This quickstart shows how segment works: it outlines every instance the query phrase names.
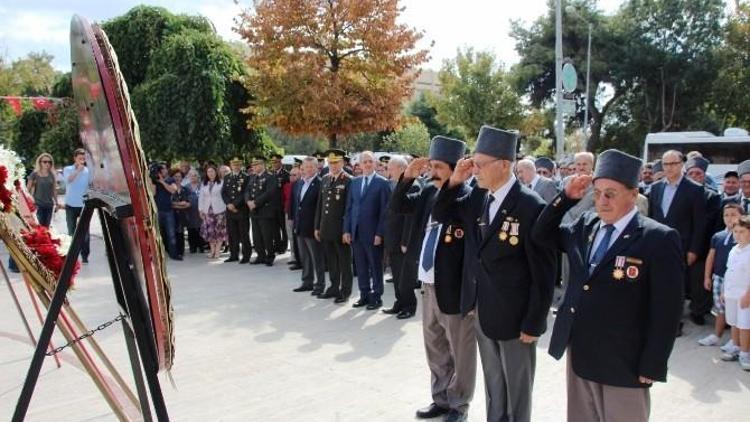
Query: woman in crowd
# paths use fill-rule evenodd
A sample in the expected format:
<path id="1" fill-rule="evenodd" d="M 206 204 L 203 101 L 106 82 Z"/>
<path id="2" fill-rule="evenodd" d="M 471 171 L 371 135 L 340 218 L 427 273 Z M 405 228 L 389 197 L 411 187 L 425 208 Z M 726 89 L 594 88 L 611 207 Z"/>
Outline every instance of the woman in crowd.
<path id="1" fill-rule="evenodd" d="M 206 170 L 199 197 L 199 209 L 202 220 L 201 235 L 210 244 L 210 250 L 209 257 L 214 258 L 218 258 L 221 251 L 221 244 L 227 239 L 226 220 L 225 212 L 226 206 L 221 196 L 222 184 L 221 178 L 215 165 L 209 165 Z"/>
<path id="2" fill-rule="evenodd" d="M 56 173 L 52 156 L 48 153 L 41 153 L 36 159 L 34 171 L 27 177 L 27 189 L 34 199 L 37 209 L 37 217 L 39 224 L 49 228 L 52 217 L 54 213 L 60 207 L 57 201 L 56 188 Z"/>
<path id="3" fill-rule="evenodd" d="M 184 230 L 187 225 L 187 216 L 190 206 L 189 191 L 183 185 L 183 174 L 181 170 L 176 167 L 169 172 L 175 181 L 177 188 L 176 192 L 172 194 L 172 205 L 175 215 L 175 225 L 176 247 L 177 253 L 181 256 L 184 254 L 185 244 Z"/>
<path id="4" fill-rule="evenodd" d="M 188 183 L 185 189 L 187 190 L 190 204 L 190 206 L 186 213 L 187 215 L 187 221 L 186 223 L 188 235 L 188 242 L 190 253 L 205 252 L 206 242 L 200 235 L 202 221 L 199 209 L 199 197 L 201 189 L 201 181 L 197 170 L 191 169 L 188 174 Z"/>

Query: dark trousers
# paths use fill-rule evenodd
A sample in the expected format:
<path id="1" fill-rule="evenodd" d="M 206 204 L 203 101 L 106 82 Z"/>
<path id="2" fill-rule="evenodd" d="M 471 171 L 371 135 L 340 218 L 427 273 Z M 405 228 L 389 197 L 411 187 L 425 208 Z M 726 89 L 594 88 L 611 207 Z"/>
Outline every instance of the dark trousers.
<path id="1" fill-rule="evenodd" d="M 227 221 L 227 229 L 230 258 L 239 259 L 241 251 L 242 259 L 249 259 L 252 253 L 252 247 L 249 234 L 250 226 L 248 213 L 242 211 L 236 212 L 226 211 Z"/>
<path id="2" fill-rule="evenodd" d="M 297 264 L 301 265 L 300 251 L 299 246 L 298 236 L 293 232 L 293 220 L 286 220 L 287 234 L 291 237 L 292 253 L 292 261 L 296 262 Z M 322 251 L 322 244 L 321 249 Z"/>
<path id="3" fill-rule="evenodd" d="M 360 299 L 371 302 L 371 303 L 381 299 L 383 292 L 383 246 L 373 246 L 373 239 L 366 239 L 359 237 L 352 242 L 352 246 L 358 281 L 358 285 L 360 292 Z"/>
<path id="4" fill-rule="evenodd" d="M 181 220 L 178 215 L 175 221 L 175 235 L 176 255 L 183 255 L 185 250 L 185 228 Z"/>
<path id="5" fill-rule="evenodd" d="M 54 206 L 49 206 L 37 205 L 37 217 L 39 224 L 46 227 L 50 226 L 54 211 Z"/>
<path id="6" fill-rule="evenodd" d="M 277 214 L 274 222 L 275 230 L 274 245 L 274 249 L 277 254 L 282 254 L 286 252 L 288 248 L 288 237 L 286 229 L 285 218 L 285 213 L 281 209 Z"/>
<path id="7" fill-rule="evenodd" d="M 350 246 L 342 243 L 339 239 L 335 241 L 323 240 L 323 245 L 325 257 L 325 262 L 328 268 L 331 285 L 326 291 L 326 294 L 346 299 L 351 295 L 353 281 L 352 266 L 352 255 Z"/>
<path id="8" fill-rule="evenodd" d="M 704 289 L 704 277 L 705 259 L 698 259 L 692 266 L 688 267 L 688 291 L 691 299 L 689 306 L 691 314 L 696 315 L 705 315 L 710 312 L 713 304 L 712 292 Z"/>
<path id="9" fill-rule="evenodd" d="M 65 210 L 66 212 L 66 220 L 68 232 L 70 236 L 74 235 L 78 220 L 83 209 L 83 207 L 78 207 L 66 206 Z M 81 255 L 82 259 L 88 259 L 90 252 L 90 239 L 88 227 L 87 226 L 85 234 L 85 238 L 82 246 Z"/>
<path id="10" fill-rule="evenodd" d="M 195 252 L 199 250 L 203 252 L 205 248 L 205 240 L 201 237 L 200 232 L 200 228 L 187 228 L 188 238 L 188 245 L 191 252 Z"/>
<path id="11" fill-rule="evenodd" d="M 407 265 L 407 261 L 405 256 L 399 249 L 388 251 L 387 255 L 390 261 L 390 265 L 391 269 L 396 300 L 392 308 L 403 311 L 415 311 L 417 306 L 416 297 L 414 293 L 414 277 L 411 277 L 410 270 L 411 265 Z"/>
<path id="12" fill-rule="evenodd" d="M 273 240 L 276 232 L 275 222 L 274 218 L 252 218 L 252 230 L 253 242 L 257 255 L 257 259 L 263 262 L 273 262 L 275 255 Z"/>
<path id="13" fill-rule="evenodd" d="M 297 236 L 299 245 L 302 268 L 302 285 L 305 287 L 313 287 L 314 291 L 319 292 L 323 292 L 325 285 L 325 276 L 323 252 L 322 244 L 313 237 Z"/>
<path id="14" fill-rule="evenodd" d="M 163 241 L 167 248 L 167 252 L 172 259 L 179 255 L 176 244 L 176 218 L 173 209 L 168 211 L 158 211 L 158 221 Z"/>

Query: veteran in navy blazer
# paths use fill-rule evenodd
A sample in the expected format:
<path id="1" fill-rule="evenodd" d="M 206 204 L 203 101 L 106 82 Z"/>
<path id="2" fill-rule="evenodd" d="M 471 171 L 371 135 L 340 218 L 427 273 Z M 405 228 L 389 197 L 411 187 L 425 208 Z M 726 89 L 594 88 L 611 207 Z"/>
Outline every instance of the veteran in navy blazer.
<path id="1" fill-rule="evenodd" d="M 465 225 L 465 246 L 461 309 L 464 314 L 477 313 L 476 333 L 486 386 L 487 420 L 531 421 L 531 400 L 536 361 L 536 340 L 546 331 L 546 321 L 553 295 L 556 266 L 556 253 L 531 237 L 531 227 L 546 204 L 540 196 L 520 184 L 512 172 L 518 137 L 518 133 L 484 126 L 480 130 L 475 151 L 472 158 L 459 161 L 447 187 L 442 188 L 433 211 L 433 217 L 442 222 L 457 218 Z M 463 184 L 474 173 L 479 184 L 463 195 Z"/>
<path id="2" fill-rule="evenodd" d="M 388 180 L 375 173 L 375 158 L 373 152 L 365 151 L 359 155 L 359 162 L 363 170 L 363 175 L 353 179 L 350 186 L 343 226 L 343 242 L 352 245 L 360 296 L 359 300 L 353 304 L 353 307 L 367 306 L 367 310 L 373 310 L 382 306 L 383 283 L 383 240 L 387 205 L 391 190 Z"/>
<path id="3" fill-rule="evenodd" d="M 293 291 L 297 292 L 312 291 L 313 295 L 318 296 L 324 293 L 325 283 L 325 276 L 324 255 L 322 243 L 315 238 L 315 219 L 321 183 L 317 168 L 317 160 L 313 157 L 306 157 L 303 161 L 300 168 L 302 174 L 300 178 L 294 185 L 292 190 L 291 207 L 293 218 L 293 231 L 297 238 L 302 268 L 302 285 Z"/>
<path id="4" fill-rule="evenodd" d="M 558 360 L 567 350 L 568 358 L 567 380 L 569 421 L 648 420 L 650 409 L 649 387 L 654 381 L 666 381 L 668 359 L 673 347 L 682 307 L 685 263 L 679 236 L 675 230 L 639 214 L 636 206 L 641 160 L 616 150 L 609 150 L 601 154 L 593 178 L 593 195 L 597 212 L 586 213 L 570 224 L 561 224 L 564 214 L 580 200 L 591 185 L 592 177 L 588 175 L 575 175 L 563 192 L 543 211 L 533 229 L 532 236 L 538 241 L 546 241 L 568 255 L 570 262 L 570 277 L 564 300 L 558 311 L 548 352 Z"/>

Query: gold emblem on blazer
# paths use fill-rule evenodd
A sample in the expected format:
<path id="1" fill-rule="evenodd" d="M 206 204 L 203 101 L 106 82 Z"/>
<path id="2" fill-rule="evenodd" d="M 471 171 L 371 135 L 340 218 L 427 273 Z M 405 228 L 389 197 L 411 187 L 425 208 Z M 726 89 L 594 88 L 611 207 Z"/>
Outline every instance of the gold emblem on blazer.
<path id="1" fill-rule="evenodd" d="M 616 256 L 614 268 L 612 275 L 615 280 L 621 280 L 625 277 L 625 272 L 624 268 L 626 261 L 626 256 Z"/>
<path id="2" fill-rule="evenodd" d="M 452 234 L 451 236 L 452 230 L 452 226 L 449 225 L 446 230 L 446 233 L 444 237 L 444 242 L 447 243 L 451 243 L 452 241 Z"/>

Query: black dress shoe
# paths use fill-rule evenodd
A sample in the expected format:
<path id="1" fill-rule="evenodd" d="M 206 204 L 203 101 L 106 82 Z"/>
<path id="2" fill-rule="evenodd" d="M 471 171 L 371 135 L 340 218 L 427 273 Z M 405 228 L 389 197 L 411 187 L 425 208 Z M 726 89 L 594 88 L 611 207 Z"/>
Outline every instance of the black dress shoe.
<path id="1" fill-rule="evenodd" d="M 391 307 L 393 308 L 383 309 L 382 311 L 383 313 L 391 315 L 395 314 L 399 314 L 401 311 L 400 309 L 396 307 Z"/>
<path id="2" fill-rule="evenodd" d="M 374 310 L 380 308 L 382 305 L 382 300 L 378 300 L 372 302 L 367 305 L 366 309 L 369 310 Z"/>
<path id="3" fill-rule="evenodd" d="M 435 418 L 442 415 L 448 413 L 451 409 L 441 407 L 434 403 L 431 403 L 430 405 L 424 408 L 417 410 L 416 417 L 420 419 L 426 419 Z"/>
<path id="4" fill-rule="evenodd" d="M 337 304 L 346 302 L 349 299 L 341 297 L 337 297 L 333 302 Z"/>
<path id="5" fill-rule="evenodd" d="M 387 283 L 393 283 L 393 278 L 389 278 L 384 281 Z"/>
<path id="6" fill-rule="evenodd" d="M 232 262 L 235 262 L 239 260 L 237 257 L 230 257 L 226 259 L 223 261 L 226 263 Z"/>
<path id="7" fill-rule="evenodd" d="M 703 315 L 691 314 L 690 317 L 691 321 L 695 324 L 699 326 L 701 326 L 705 325 L 705 318 Z"/>
<path id="8" fill-rule="evenodd" d="M 363 299 L 358 299 L 352 306 L 353 308 L 357 308 L 361 307 L 368 306 L 368 302 L 367 301 Z"/>
<path id="9" fill-rule="evenodd" d="M 292 292 L 299 292 L 312 291 L 314 287 L 310 286 L 301 286 L 292 290 L 294 291 Z"/>
<path id="10" fill-rule="evenodd" d="M 239 264 L 246 264 L 251 260 L 248 258 L 244 258 L 239 261 Z"/>
<path id="11" fill-rule="evenodd" d="M 322 293 L 320 297 L 322 299 L 327 299 L 334 298 L 338 297 L 338 295 L 327 292 L 323 293 Z"/>
<path id="12" fill-rule="evenodd" d="M 287 265 L 298 265 L 298 262 L 293 260 L 287 262 Z"/>
<path id="13" fill-rule="evenodd" d="M 415 315 L 415 311 L 411 310 L 403 310 L 395 317 L 400 320 L 405 319 L 407 319 L 412 317 Z"/>
<path id="14" fill-rule="evenodd" d="M 264 263 L 265 261 L 260 259 L 256 259 L 252 261 L 249 263 L 252 265 L 259 265 Z"/>
<path id="15" fill-rule="evenodd" d="M 444 417 L 443 421 L 446 422 L 463 422 L 467 420 L 467 416 L 466 414 L 454 409 L 451 409 Z"/>
<path id="16" fill-rule="evenodd" d="M 299 265 L 295 264 L 291 266 L 290 265 L 289 270 L 293 271 L 302 269 L 303 267 Z"/>
<path id="17" fill-rule="evenodd" d="M 323 293 L 323 292 L 319 290 L 315 290 L 313 289 L 311 293 L 311 296 L 314 296 L 318 298 L 322 298 L 321 297 Z"/>

